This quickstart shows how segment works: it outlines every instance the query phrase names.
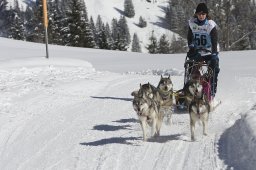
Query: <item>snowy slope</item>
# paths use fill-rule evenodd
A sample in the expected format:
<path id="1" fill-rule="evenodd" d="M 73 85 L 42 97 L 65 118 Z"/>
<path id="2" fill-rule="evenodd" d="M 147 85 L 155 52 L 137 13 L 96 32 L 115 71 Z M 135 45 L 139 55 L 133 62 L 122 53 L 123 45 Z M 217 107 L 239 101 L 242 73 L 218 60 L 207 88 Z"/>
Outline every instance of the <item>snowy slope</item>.
<path id="1" fill-rule="evenodd" d="M 145 47 L 149 44 L 149 38 L 152 34 L 152 31 L 154 31 L 154 35 L 159 39 L 161 35 L 165 34 L 170 42 L 174 34 L 172 31 L 166 30 L 162 21 L 165 17 L 164 9 L 169 5 L 167 4 L 168 0 L 158 0 L 154 3 L 150 3 L 145 0 L 133 0 L 135 11 L 135 16 L 132 18 L 126 18 L 132 40 L 133 34 L 136 33 L 138 35 L 142 49 L 142 52 L 148 52 Z M 124 6 L 124 0 L 84 0 L 87 8 L 88 16 L 92 16 L 95 23 L 99 14 L 101 16 L 104 23 L 108 22 L 110 26 L 113 18 L 119 19 L 122 14 L 123 16 Z M 137 26 L 139 19 L 140 15 L 147 21 L 147 27 L 143 28 Z M 26 5 L 23 0 L 19 0 L 19 4 L 22 5 L 24 9 Z M 14 1 L 8 0 L 10 6 Z M 176 38 L 179 36 L 176 34 Z"/>
<path id="2" fill-rule="evenodd" d="M 171 126 L 163 124 L 159 138 L 143 142 L 141 129 L 132 106 L 130 93 L 139 87 L 139 83 L 151 82 L 156 85 L 160 79 L 160 75 L 151 75 L 157 71 L 165 74 L 166 70 L 171 73 L 175 89 L 181 88 L 183 79 L 182 73 L 185 54 L 175 55 L 152 55 L 91 49 L 54 46 L 50 46 L 50 59 L 45 59 L 45 46 L 41 44 L 30 43 L 0 38 L 0 96 L 0 170 L 69 169 L 100 169 L 104 170 L 115 169 L 155 169 L 197 170 L 202 169 L 212 170 L 221 169 L 254 169 L 256 160 L 256 122 L 255 106 L 256 102 L 256 84 L 254 51 L 232 52 L 221 52 L 221 70 L 217 98 L 222 99 L 222 105 L 210 115 L 209 126 L 209 136 L 202 136 L 202 126 L 196 126 L 196 142 L 190 142 L 189 118 L 188 114 L 174 114 Z"/>
<path id="3" fill-rule="evenodd" d="M 142 48 L 144 52 L 148 52 L 145 48 L 149 43 L 148 39 L 152 35 L 152 31 L 154 31 L 154 35 L 159 39 L 162 34 L 166 34 L 166 35 L 170 42 L 172 37 L 174 33 L 164 28 L 164 25 L 162 19 L 166 18 L 165 17 L 164 9 L 168 6 L 168 0 L 158 0 L 154 4 L 153 1 L 150 3 L 145 0 L 133 0 L 134 7 L 135 11 L 135 16 L 132 18 L 127 18 L 126 16 L 128 26 L 130 30 L 131 38 L 132 38 L 134 33 L 138 33 L 137 34 L 141 43 Z M 87 0 L 85 1 L 87 8 L 89 16 L 93 16 L 95 23 L 98 16 L 100 14 L 104 22 L 108 22 L 110 25 L 113 18 L 119 19 L 121 14 L 123 14 L 124 8 L 124 0 Z M 140 15 L 147 21 L 147 28 L 141 28 L 137 26 Z M 179 35 L 176 35 L 176 39 L 177 37 Z"/>

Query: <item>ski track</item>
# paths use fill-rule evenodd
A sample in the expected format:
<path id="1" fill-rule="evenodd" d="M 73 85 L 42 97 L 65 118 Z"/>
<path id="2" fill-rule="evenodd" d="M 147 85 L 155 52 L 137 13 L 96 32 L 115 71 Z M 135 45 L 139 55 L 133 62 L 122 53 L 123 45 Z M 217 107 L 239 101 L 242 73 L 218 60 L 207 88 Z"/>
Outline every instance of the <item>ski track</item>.
<path id="1" fill-rule="evenodd" d="M 0 132 L 6 137 L 0 141 L 1 151 L 1 156 L 3 160 L 8 160 L 10 155 L 20 146 L 13 143 L 17 140 L 23 140 L 22 143 L 29 147 L 26 143 L 28 139 L 18 137 L 27 130 L 27 138 L 31 140 L 38 140 L 37 133 L 48 134 L 47 139 L 44 140 L 39 138 L 41 144 L 35 144 L 31 150 L 23 151 L 19 160 L 11 160 L 19 164 L 12 165 L 7 162 L 0 164 L 0 168 L 7 169 L 32 169 L 37 165 L 41 169 L 62 169 L 62 167 L 68 167 L 71 169 L 92 169 L 100 170 L 111 169 L 178 169 L 208 169 L 212 170 L 224 167 L 217 167 L 219 160 L 216 145 L 218 139 L 221 132 L 218 128 L 219 124 L 213 123 L 222 118 L 221 113 L 218 108 L 211 114 L 209 122 L 209 136 L 206 137 L 202 135 L 202 126 L 196 126 L 196 142 L 190 142 L 190 137 L 189 116 L 187 113 L 173 114 L 171 127 L 163 122 L 160 138 L 155 139 L 151 139 L 147 142 L 142 142 L 142 132 L 139 123 L 133 120 L 137 119 L 136 114 L 132 107 L 132 99 L 131 92 L 138 89 L 140 83 L 152 82 L 156 85 L 159 79 L 159 76 L 135 75 L 124 75 L 116 74 L 115 79 L 108 79 L 107 75 L 112 73 L 91 72 L 87 73 L 80 69 L 71 68 L 68 72 L 64 72 L 61 68 L 48 68 L 44 69 L 40 68 L 32 69 L 22 69 L 26 74 L 25 79 L 15 72 L 3 73 L 1 77 L 10 77 L 3 84 L 1 88 L 4 96 L 10 96 L 5 100 L 1 99 L 1 104 L 6 105 L 11 101 L 16 104 L 11 107 L 6 107 L 3 113 L 6 119 L 13 122 L 1 125 Z M 69 89 L 69 83 L 81 85 L 85 85 L 83 91 L 76 91 L 76 89 Z M 100 85 L 95 89 L 88 84 L 89 81 L 96 82 Z M 74 114 L 69 114 L 74 110 L 72 107 L 77 108 L 82 111 Z M 10 95 L 9 91 L 12 91 L 16 88 L 19 93 Z M 173 77 L 174 81 L 181 81 L 183 77 Z M 41 91 L 41 96 L 34 96 L 33 92 Z M 228 116 L 220 120 L 223 123 L 228 120 Z M 38 124 L 33 124 L 39 119 L 43 120 Z M 48 160 L 44 154 L 50 154 Z M 15 115 L 8 118 L 6 114 Z M 51 126 L 46 129 L 44 132 L 44 126 Z M 44 78 L 36 78 L 43 74 Z M 38 163 L 43 158 L 45 159 L 42 163 Z M 53 114 L 52 120 L 48 117 Z M 18 83 L 13 83 L 17 80 L 21 81 Z M 47 101 L 52 101 L 52 103 L 47 103 Z M 113 112 L 113 107 L 117 108 Z M 78 132 L 75 134 L 69 134 L 74 132 Z M 47 130 L 53 130 L 49 133 Z M 57 146 L 55 149 L 51 146 Z M 19 114 L 15 113 L 19 110 Z"/>

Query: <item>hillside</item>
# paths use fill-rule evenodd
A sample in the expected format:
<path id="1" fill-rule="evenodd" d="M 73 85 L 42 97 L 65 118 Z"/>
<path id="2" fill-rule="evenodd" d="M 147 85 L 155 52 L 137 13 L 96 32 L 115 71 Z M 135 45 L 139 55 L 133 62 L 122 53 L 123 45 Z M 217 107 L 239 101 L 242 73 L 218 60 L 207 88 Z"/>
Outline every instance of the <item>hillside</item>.
<path id="1" fill-rule="evenodd" d="M 167 6 L 167 0 L 158 0 L 154 4 L 153 1 L 150 3 L 145 0 L 133 0 L 135 11 L 135 18 L 126 18 L 129 26 L 131 37 L 132 39 L 133 33 L 137 33 L 141 42 L 142 47 L 144 52 L 148 52 L 144 47 L 148 45 L 148 40 L 154 30 L 155 35 L 158 39 L 162 34 L 166 34 L 170 42 L 174 33 L 164 28 L 163 20 L 165 16 L 164 10 Z M 110 25 L 113 18 L 119 19 L 120 15 L 122 15 L 124 8 L 124 0 L 86 0 L 85 2 L 87 6 L 88 14 L 94 17 L 95 22 L 98 15 L 101 15 L 104 22 L 108 22 Z M 147 28 L 141 28 L 137 26 L 140 15 L 147 21 Z"/>
<path id="2" fill-rule="evenodd" d="M 131 18 L 126 17 L 127 23 L 129 28 L 131 39 L 133 38 L 133 34 L 136 33 L 138 35 L 142 49 L 142 52 L 148 52 L 146 48 L 149 42 L 149 38 L 152 34 L 152 31 L 154 31 L 155 36 L 159 39 L 162 34 L 166 34 L 166 35 L 170 42 L 174 33 L 166 29 L 163 20 L 165 16 L 164 10 L 167 6 L 167 0 L 159 0 L 153 4 L 153 0 L 151 3 L 144 0 L 133 0 L 133 4 L 135 9 L 135 17 Z M 113 18 L 119 19 L 121 14 L 123 16 L 124 6 L 124 0 L 84 0 L 87 8 L 88 16 L 93 16 L 94 22 L 97 20 L 97 16 L 100 15 L 104 23 L 108 22 L 110 26 Z M 145 19 L 147 23 L 147 27 L 143 28 L 137 26 L 139 20 L 140 15 Z M 24 0 L 19 0 L 19 4 L 25 9 L 26 4 Z M 9 0 L 9 5 L 13 5 L 13 0 Z"/>

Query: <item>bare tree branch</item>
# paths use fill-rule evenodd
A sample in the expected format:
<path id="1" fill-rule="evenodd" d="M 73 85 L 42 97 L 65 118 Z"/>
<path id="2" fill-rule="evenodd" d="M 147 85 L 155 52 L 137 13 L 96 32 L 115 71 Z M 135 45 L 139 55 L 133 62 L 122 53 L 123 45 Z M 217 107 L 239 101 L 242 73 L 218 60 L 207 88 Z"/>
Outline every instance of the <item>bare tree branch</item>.
<path id="1" fill-rule="evenodd" d="M 256 29 L 256 25 L 255 28 L 251 31 L 244 35 L 239 39 L 231 44 L 229 47 L 229 49 L 230 49 L 236 44 L 243 40 L 253 32 L 254 32 L 254 29 Z"/>

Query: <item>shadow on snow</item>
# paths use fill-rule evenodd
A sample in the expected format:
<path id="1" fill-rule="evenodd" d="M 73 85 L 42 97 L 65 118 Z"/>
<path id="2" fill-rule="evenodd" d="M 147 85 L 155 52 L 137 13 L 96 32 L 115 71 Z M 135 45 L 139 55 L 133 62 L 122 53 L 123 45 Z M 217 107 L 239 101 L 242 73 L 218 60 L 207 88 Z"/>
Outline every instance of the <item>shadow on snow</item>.
<path id="1" fill-rule="evenodd" d="M 108 138 L 95 141 L 91 142 L 89 142 L 79 143 L 82 145 L 94 146 L 98 146 L 110 144 L 126 144 L 130 145 L 128 144 L 132 145 L 134 143 L 128 141 L 131 140 L 137 140 L 140 138 L 134 137 L 111 137 L 113 138 Z"/>
<path id="2" fill-rule="evenodd" d="M 136 145 L 136 142 L 133 141 L 141 141 L 142 143 L 142 137 L 111 137 L 113 138 L 109 138 L 101 139 L 96 141 L 90 142 L 86 142 L 80 143 L 81 145 L 92 146 L 101 146 L 109 144 L 123 144 L 132 145 Z M 180 137 L 184 135 L 180 134 L 175 134 L 173 135 L 165 136 L 161 136 L 154 138 L 149 138 L 147 142 L 158 143 L 164 143 L 175 140 L 183 140 Z"/>
<path id="3" fill-rule="evenodd" d="M 104 99 L 117 100 L 130 101 L 134 100 L 131 98 L 126 98 L 112 97 L 107 96 L 101 97 L 103 96 L 99 97 L 101 96 L 91 96 L 91 98 L 100 99 Z"/>
<path id="4" fill-rule="evenodd" d="M 122 119 L 114 121 L 111 122 L 124 123 L 138 123 L 140 122 L 136 119 L 134 118 L 131 118 L 127 119 Z"/>
<path id="5" fill-rule="evenodd" d="M 97 125 L 93 127 L 93 130 L 108 131 L 116 131 L 126 129 L 128 129 L 132 126 L 128 125 L 122 125 L 118 126 L 110 125 Z"/>
<path id="6" fill-rule="evenodd" d="M 119 8 L 114 7 L 114 9 L 122 15 L 125 16 L 125 15 L 124 11 L 119 9 Z"/>

